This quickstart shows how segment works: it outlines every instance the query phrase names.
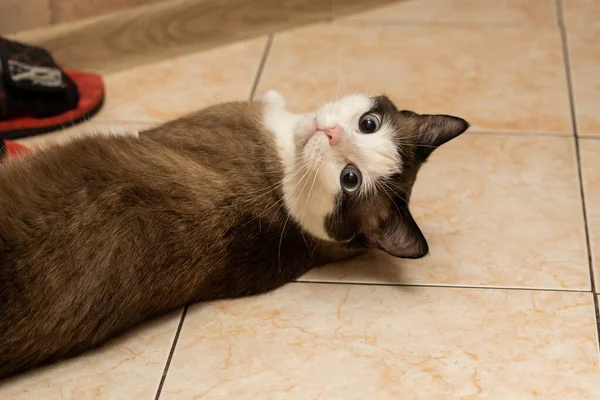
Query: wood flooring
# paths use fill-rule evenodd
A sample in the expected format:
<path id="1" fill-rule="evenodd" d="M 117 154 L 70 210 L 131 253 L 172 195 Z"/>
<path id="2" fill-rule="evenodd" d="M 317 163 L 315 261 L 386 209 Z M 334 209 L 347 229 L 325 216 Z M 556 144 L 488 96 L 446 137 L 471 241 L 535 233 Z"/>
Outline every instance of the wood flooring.
<path id="1" fill-rule="evenodd" d="M 355 13 L 378 6 L 396 2 L 391 0 L 306 0 L 173 0 L 130 9 L 77 22 L 52 26 L 12 35 L 14 39 L 41 46 L 49 50 L 61 66 L 104 73 L 108 73 L 155 61 L 214 47 L 307 24 Z"/>

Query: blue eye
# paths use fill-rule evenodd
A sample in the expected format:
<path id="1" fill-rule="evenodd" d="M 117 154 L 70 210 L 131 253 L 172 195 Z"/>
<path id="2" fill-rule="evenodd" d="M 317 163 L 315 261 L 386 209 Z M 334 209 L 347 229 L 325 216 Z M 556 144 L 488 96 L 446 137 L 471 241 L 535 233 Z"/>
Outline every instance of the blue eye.
<path id="1" fill-rule="evenodd" d="M 362 175 L 358 169 L 352 165 L 347 165 L 342 171 L 340 177 L 340 181 L 341 185 L 345 192 L 350 193 L 355 191 L 361 187 L 362 181 Z"/>
<path id="2" fill-rule="evenodd" d="M 381 125 L 380 117 L 373 113 L 363 114 L 359 120 L 359 129 L 361 133 L 368 134 L 373 133 L 379 130 Z"/>

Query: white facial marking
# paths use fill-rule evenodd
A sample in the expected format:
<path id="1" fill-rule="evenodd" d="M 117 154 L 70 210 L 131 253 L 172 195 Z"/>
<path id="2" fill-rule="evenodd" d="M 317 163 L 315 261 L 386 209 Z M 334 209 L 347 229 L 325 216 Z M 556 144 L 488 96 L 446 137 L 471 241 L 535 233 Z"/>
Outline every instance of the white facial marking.
<path id="1" fill-rule="evenodd" d="M 379 131 L 369 134 L 361 133 L 358 125 L 360 117 L 374 108 L 374 100 L 368 96 L 360 95 L 349 96 L 325 105 L 315 112 L 308 114 L 292 114 L 285 109 L 285 99 L 276 91 L 269 91 L 263 96 L 264 108 L 264 125 L 274 136 L 280 156 L 284 166 L 284 176 L 283 189 L 285 205 L 292 216 L 304 229 L 320 239 L 332 240 L 325 230 L 325 220 L 328 215 L 336 210 L 336 196 L 343 192 L 340 182 L 340 173 L 349 164 L 354 165 L 362 174 L 363 184 L 352 196 L 358 195 L 375 188 L 375 182 L 380 178 L 392 175 L 400 170 L 401 164 L 393 137 L 394 133 L 393 127 L 383 118 Z"/>

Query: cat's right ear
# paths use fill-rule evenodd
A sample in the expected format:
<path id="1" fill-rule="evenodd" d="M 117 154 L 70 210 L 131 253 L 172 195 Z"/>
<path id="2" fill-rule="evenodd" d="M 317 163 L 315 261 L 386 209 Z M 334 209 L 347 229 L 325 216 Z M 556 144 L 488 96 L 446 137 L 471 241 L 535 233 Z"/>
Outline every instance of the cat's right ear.
<path id="1" fill-rule="evenodd" d="M 373 245 L 395 257 L 402 258 L 416 259 L 421 258 L 427 255 L 429 251 L 428 243 L 413 217 L 407 207 L 401 207 L 399 212 L 391 213 L 381 228 L 379 235 Z"/>
<path id="2" fill-rule="evenodd" d="M 425 114 L 419 114 L 409 111 L 400 111 L 401 115 L 415 120 L 416 124 L 416 138 L 419 152 L 423 160 L 427 159 L 432 152 L 440 146 L 465 132 L 470 126 L 468 122 L 461 118 L 453 116 L 439 114 L 435 115 Z"/>

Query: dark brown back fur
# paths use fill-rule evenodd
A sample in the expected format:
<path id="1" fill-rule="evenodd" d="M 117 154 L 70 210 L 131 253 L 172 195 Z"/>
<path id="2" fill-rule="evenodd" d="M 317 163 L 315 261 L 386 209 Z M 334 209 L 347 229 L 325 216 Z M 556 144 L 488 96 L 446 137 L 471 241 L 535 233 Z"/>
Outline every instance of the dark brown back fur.
<path id="1" fill-rule="evenodd" d="M 294 221 L 288 221 L 282 237 L 283 226 L 289 218 L 281 206 L 270 207 L 281 200 L 281 191 L 275 186 L 282 179 L 282 170 L 272 142 L 259 126 L 261 114 L 258 104 L 234 103 L 211 108 L 133 137 L 90 137 L 44 151 L 0 167 L 0 364 L 0 378 L 98 346 L 118 333 L 150 317 L 160 315 L 194 301 L 251 295 L 271 290 L 295 278 L 312 267 L 350 256 L 354 252 L 306 236 L 306 242 Z"/>

